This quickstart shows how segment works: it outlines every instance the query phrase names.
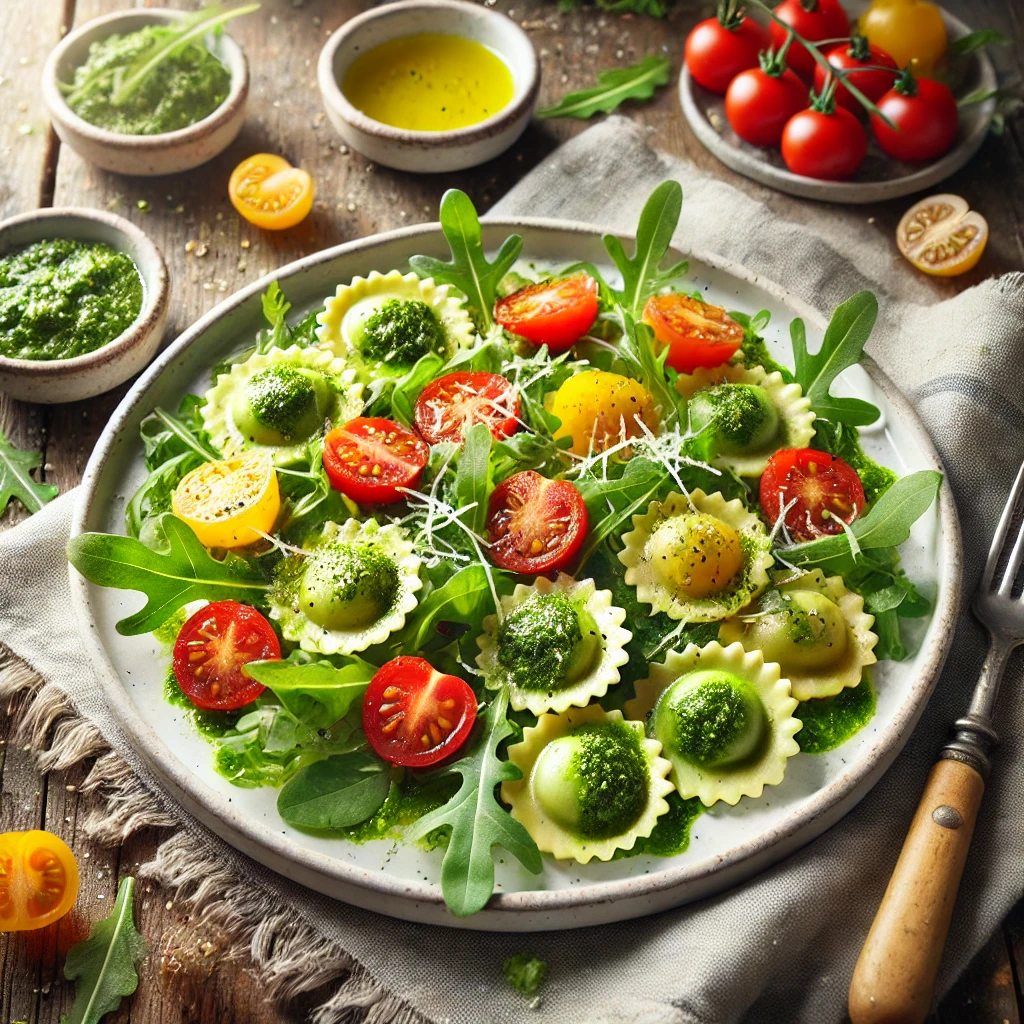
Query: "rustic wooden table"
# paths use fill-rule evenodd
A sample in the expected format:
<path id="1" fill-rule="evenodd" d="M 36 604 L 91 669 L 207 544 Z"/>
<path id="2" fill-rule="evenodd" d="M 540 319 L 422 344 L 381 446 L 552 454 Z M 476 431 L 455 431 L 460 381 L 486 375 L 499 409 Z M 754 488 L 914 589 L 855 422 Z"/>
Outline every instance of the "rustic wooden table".
<path id="1" fill-rule="evenodd" d="M 443 190 L 458 185 L 484 210 L 564 140 L 586 126 L 570 120 L 535 123 L 512 151 L 476 170 L 450 175 L 413 176 L 377 167 L 340 144 L 323 115 L 314 76 L 317 54 L 328 34 L 366 5 L 350 0 L 264 0 L 260 14 L 238 21 L 230 29 L 247 50 L 252 78 L 248 120 L 239 139 L 219 159 L 193 172 L 162 179 L 129 179 L 95 169 L 58 142 L 49 125 L 38 87 L 43 61 L 65 30 L 125 5 L 125 0 L 1 0 L 0 13 L 0 219 L 41 206 L 75 206 L 114 210 L 144 228 L 165 254 L 173 282 L 169 339 L 222 299 L 266 272 L 318 249 L 402 225 L 432 220 Z M 221 936 L 195 930 L 167 893 L 145 886 L 137 905 L 138 924 L 152 946 L 136 995 L 110 1020 L 232 1022 L 302 1020 L 304 1006 L 268 1007 L 244 960 L 223 957 Z M 592 81 L 595 68 L 620 66 L 663 48 L 678 65 L 685 33 L 707 11 L 683 0 L 666 22 L 584 10 L 562 15 L 549 0 L 497 0 L 496 5 L 528 30 L 542 58 L 542 105 Z M 85 773 L 81 768 L 39 776 L 27 752 L 5 745 L 18 709 L 0 709 L 0 831 L 46 828 L 65 838 L 83 866 L 80 903 L 85 919 L 106 916 L 119 878 L 152 855 L 160 835 L 146 832 L 113 851 L 92 845 L 79 830 L 91 801 L 76 790 Z M 1024 265 L 1024 156 L 1019 126 L 1011 124 L 1002 139 L 989 138 L 976 159 L 946 184 L 986 215 L 993 230 L 987 253 L 976 271 L 947 285 L 952 290 Z M 77 484 L 93 445 L 125 388 L 96 399 L 67 406 L 29 406 L 0 395 L 0 427 L 15 444 L 42 453 L 45 478 L 65 491 Z M 1019 1024 L 1024 1013 L 1024 902 L 1016 908 L 937 1012 L 942 1024 Z M 227 198 L 226 183 L 232 166 L 257 151 L 277 152 L 313 173 L 318 195 L 312 215 L 295 230 L 273 235 L 259 232 L 237 218 Z M 888 246 L 905 201 L 849 209 L 806 202 L 769 192 L 734 175 L 704 151 L 683 122 L 673 86 L 649 104 L 625 111 L 650 128 L 655 144 L 768 200 L 780 214 L 805 221 L 824 216 L 874 224 L 880 246 Z M 63 952 L 33 944 L 23 936 L 0 936 L 0 1022 L 55 1022 L 70 1007 L 70 988 L 62 979 Z M 1020 78 L 1024 39 L 1024 10 L 1013 0 L 948 0 L 948 6 L 975 27 L 1000 28 L 1015 41 L 997 55 L 1004 79 Z M 16 524 L 25 513 L 15 504 L 0 522 L 0 529 Z M 167 6 L 195 6 L 170 0 Z"/>

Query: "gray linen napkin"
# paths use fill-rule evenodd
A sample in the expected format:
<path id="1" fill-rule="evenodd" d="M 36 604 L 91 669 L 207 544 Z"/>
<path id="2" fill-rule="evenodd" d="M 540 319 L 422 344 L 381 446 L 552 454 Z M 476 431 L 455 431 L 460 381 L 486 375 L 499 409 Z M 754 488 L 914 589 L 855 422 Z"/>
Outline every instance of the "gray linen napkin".
<path id="1" fill-rule="evenodd" d="M 70 619 L 63 548 L 73 499 L 68 495 L 0 539 L 0 639 L 71 698 L 151 788 L 159 804 L 180 821 L 184 838 L 244 880 L 244 889 L 261 895 L 269 914 L 287 906 L 366 967 L 380 987 L 365 984 L 361 1000 L 374 1024 L 419 1020 L 417 1011 L 438 1024 L 643 1022 L 647 1024 L 725 1024 L 739 1020 L 823 1023 L 843 1018 L 848 980 L 932 761 L 952 719 L 963 711 L 983 656 L 983 633 L 966 615 L 959 625 L 949 664 L 920 724 L 897 763 L 853 812 L 819 839 L 749 883 L 696 905 L 618 925 L 542 935 L 484 935 L 390 921 L 308 892 L 241 857 L 181 811 L 146 772 L 120 736 L 78 649 Z M 764 202 L 649 149 L 642 130 L 620 118 L 611 118 L 564 146 L 497 205 L 494 216 L 521 213 L 580 219 L 631 231 L 649 190 L 668 176 L 680 180 L 686 196 L 677 245 L 737 259 L 825 312 L 863 286 L 879 292 L 884 310 L 871 353 L 916 402 L 951 474 L 964 529 L 967 593 L 975 586 L 997 513 L 1024 452 L 1024 338 L 1024 274 L 1007 275 L 940 303 L 935 289 L 890 254 L 891 244 L 847 215 L 839 226 L 827 208 L 807 205 L 804 225 L 773 215 L 768 191 Z M 954 919 L 940 983 L 945 989 L 1024 891 L 1024 754 L 1022 750 L 1021 670 L 1011 670 L 999 711 L 1000 747 Z M 500 966 L 506 956 L 528 950 L 551 964 L 542 1006 L 533 1010 L 501 981 Z"/>

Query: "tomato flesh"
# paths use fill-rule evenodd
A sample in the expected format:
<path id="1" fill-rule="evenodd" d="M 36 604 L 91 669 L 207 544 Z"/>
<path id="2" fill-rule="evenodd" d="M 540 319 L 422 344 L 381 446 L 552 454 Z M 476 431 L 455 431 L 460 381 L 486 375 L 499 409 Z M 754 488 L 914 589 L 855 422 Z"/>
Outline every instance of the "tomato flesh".
<path id="1" fill-rule="evenodd" d="M 73 853 L 61 838 L 47 831 L 32 830 L 23 832 L 7 832 L 0 835 L 0 933 L 27 931 L 43 928 L 65 916 L 73 906 L 79 890 L 79 871 Z"/>
<path id="2" fill-rule="evenodd" d="M 500 440 L 516 432 L 519 426 L 520 402 L 518 391 L 513 383 L 498 374 L 481 371 L 458 371 L 443 376 L 433 381 L 424 388 L 416 402 L 414 418 L 417 431 L 431 444 L 446 442 L 462 443 L 469 428 L 478 423 L 485 424 L 495 439 Z"/>
<path id="3" fill-rule="evenodd" d="M 742 71 L 758 66 L 758 54 L 770 46 L 769 32 L 750 17 L 744 17 L 734 26 L 724 25 L 715 17 L 700 22 L 688 35 L 685 45 L 685 61 L 690 74 L 699 85 L 717 94 L 724 94 L 733 78 Z"/>
<path id="4" fill-rule="evenodd" d="M 672 293 L 667 295 L 653 296 L 647 301 L 642 315 L 643 322 L 652 328 L 658 342 L 668 347 L 667 365 L 681 373 L 691 373 L 699 367 L 715 367 L 729 360 L 742 344 L 744 334 L 742 326 L 730 317 L 723 308 L 702 303 L 686 295 Z"/>
<path id="5" fill-rule="evenodd" d="M 241 162 L 234 170 L 229 181 L 229 197 L 236 210 L 248 221 L 258 227 L 269 230 L 281 230 L 295 226 L 307 216 L 312 207 L 314 189 L 309 172 L 291 166 L 287 161 L 277 155 L 264 153 L 255 155 Z"/>
<path id="6" fill-rule="evenodd" d="M 949 150 L 956 139 L 959 121 L 957 103 L 951 91 L 942 83 L 921 77 L 905 88 L 912 91 L 902 91 L 899 85 L 890 90 L 878 100 L 877 106 L 897 127 L 891 128 L 876 113 L 871 116 L 872 130 L 881 149 L 893 158 L 910 162 L 918 162 L 934 160 Z"/>
<path id="7" fill-rule="evenodd" d="M 189 618 L 179 633 L 173 650 L 173 668 L 179 687 L 197 707 L 209 710 L 235 710 L 250 703 L 262 694 L 266 687 L 244 674 L 244 666 L 252 661 L 276 660 L 281 658 L 280 643 L 271 625 L 262 614 L 250 606 L 227 600 L 208 604 Z"/>
<path id="8" fill-rule="evenodd" d="M 808 106 L 808 91 L 806 86 L 792 70 L 787 69 L 779 75 L 770 75 L 758 67 L 742 72 L 733 79 L 726 93 L 725 109 L 728 122 L 739 137 L 754 146 L 767 147 L 778 145 L 785 125 L 792 116 Z"/>
<path id="9" fill-rule="evenodd" d="M 364 731 L 373 750 L 387 762 L 408 767 L 427 767 L 453 754 L 465 743 L 476 719 L 476 697 L 470 686 L 459 677 L 439 673 L 421 657 L 400 656 L 388 662 L 376 672 L 368 687 L 363 701 L 362 716 Z"/>
<path id="10" fill-rule="evenodd" d="M 330 431 L 324 439 L 323 464 L 332 487 L 360 505 L 377 505 L 393 503 L 404 498 L 403 489 L 415 489 L 429 458 L 428 445 L 413 432 L 389 419 L 360 417 Z"/>
<path id="11" fill-rule="evenodd" d="M 495 306 L 494 317 L 504 328 L 538 345 L 546 345 L 551 353 L 558 353 L 566 350 L 586 334 L 595 321 L 598 311 L 598 284 L 592 276 L 581 272 L 559 280 L 543 282 L 522 289 L 498 301 Z"/>
<path id="12" fill-rule="evenodd" d="M 785 513 L 784 525 L 793 542 L 807 542 L 822 536 L 837 534 L 844 530 L 841 521 L 849 525 L 863 513 L 865 504 L 864 490 L 856 471 L 842 459 L 821 451 L 806 449 L 782 449 L 771 456 L 760 482 L 760 500 L 765 515 L 771 523 L 775 523 L 786 507 L 792 504 Z"/>
<path id="13" fill-rule="evenodd" d="M 850 37 L 850 22 L 838 0 L 784 0 L 774 10 L 774 15 L 804 38 L 814 43 L 824 40 L 838 39 Z M 802 76 L 811 79 L 817 62 L 805 46 L 794 41 L 787 52 L 786 59 L 790 67 Z M 784 44 L 788 36 L 787 28 L 773 19 L 769 27 L 772 45 L 777 52 Z"/>
<path id="14" fill-rule="evenodd" d="M 489 503 L 488 530 L 491 558 L 500 567 L 518 573 L 541 573 L 566 567 L 578 553 L 588 529 L 588 516 L 585 503 L 579 490 L 569 481 L 548 479 L 531 469 L 512 475 L 494 489 Z"/>
<path id="15" fill-rule="evenodd" d="M 837 105 L 831 114 L 811 109 L 798 112 L 785 126 L 781 141 L 781 152 L 788 168 L 796 174 L 822 180 L 847 180 L 855 174 L 867 153 L 868 143 L 866 133 L 855 115 L 843 107 Z"/>

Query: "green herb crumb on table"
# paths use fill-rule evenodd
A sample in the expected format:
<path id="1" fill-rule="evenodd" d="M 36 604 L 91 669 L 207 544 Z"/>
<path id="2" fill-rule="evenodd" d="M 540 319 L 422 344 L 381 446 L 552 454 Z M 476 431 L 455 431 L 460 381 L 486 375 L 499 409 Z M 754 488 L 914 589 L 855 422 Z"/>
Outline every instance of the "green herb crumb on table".
<path id="1" fill-rule="evenodd" d="M 513 955 L 504 961 L 502 968 L 503 974 L 508 984 L 518 993 L 527 997 L 534 997 L 546 979 L 548 967 L 546 962 L 531 954 L 523 953 Z"/>

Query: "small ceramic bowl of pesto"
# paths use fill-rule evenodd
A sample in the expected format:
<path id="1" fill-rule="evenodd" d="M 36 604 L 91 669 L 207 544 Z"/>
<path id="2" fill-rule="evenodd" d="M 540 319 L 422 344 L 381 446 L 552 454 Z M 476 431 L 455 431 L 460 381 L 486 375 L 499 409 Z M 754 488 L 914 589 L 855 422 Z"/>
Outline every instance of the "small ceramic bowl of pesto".
<path id="1" fill-rule="evenodd" d="M 416 172 L 446 172 L 478 165 L 500 154 L 518 139 L 529 123 L 540 82 L 538 57 L 526 33 L 507 16 L 467 0 L 405 0 L 380 6 L 347 21 L 324 45 L 318 63 L 318 82 L 328 118 L 344 140 L 372 161 L 397 169 Z"/>
<path id="2" fill-rule="evenodd" d="M 68 35 L 51 53 L 44 67 L 42 89 L 58 137 L 86 160 L 102 168 L 126 175 L 153 176 L 187 171 L 214 158 L 236 138 L 244 120 L 248 89 L 248 65 L 242 48 L 220 28 L 231 12 L 214 16 L 153 8 L 121 11 L 89 21 Z M 248 14 L 252 6 L 234 10 Z"/>
<path id="3" fill-rule="evenodd" d="M 151 240 L 129 221 L 105 211 L 54 207 L 21 215 L 0 223 L 0 390 L 18 400 L 49 404 L 77 401 L 106 392 L 140 372 L 150 363 L 161 343 L 169 305 L 169 277 L 163 258 Z"/>

